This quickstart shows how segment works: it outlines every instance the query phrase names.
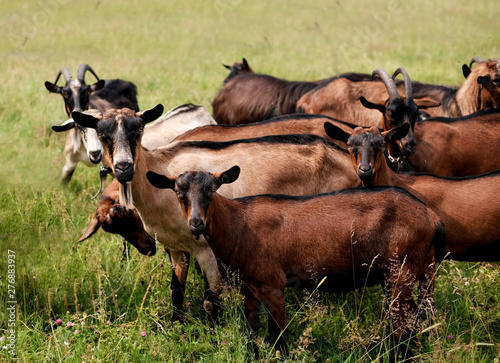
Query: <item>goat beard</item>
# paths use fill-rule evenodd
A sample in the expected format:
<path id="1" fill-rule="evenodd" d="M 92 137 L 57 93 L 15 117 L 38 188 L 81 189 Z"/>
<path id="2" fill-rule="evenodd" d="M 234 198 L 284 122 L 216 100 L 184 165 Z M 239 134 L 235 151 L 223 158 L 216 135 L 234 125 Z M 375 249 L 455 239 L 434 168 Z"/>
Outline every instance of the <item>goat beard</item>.
<path id="1" fill-rule="evenodd" d="M 119 200 L 121 205 L 130 209 L 134 208 L 133 203 L 132 191 L 131 186 L 131 181 L 129 181 L 124 184 L 120 183 L 119 184 Z"/>

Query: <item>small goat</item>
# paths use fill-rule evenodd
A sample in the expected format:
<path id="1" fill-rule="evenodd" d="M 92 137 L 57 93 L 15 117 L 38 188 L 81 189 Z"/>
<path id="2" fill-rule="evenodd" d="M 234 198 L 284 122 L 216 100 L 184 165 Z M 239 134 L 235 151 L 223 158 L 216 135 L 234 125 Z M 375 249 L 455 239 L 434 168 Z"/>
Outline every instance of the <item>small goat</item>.
<path id="1" fill-rule="evenodd" d="M 324 128 L 331 138 L 341 140 L 347 144 L 355 170 L 364 186 L 393 185 L 403 187 L 424 202 L 440 216 L 446 228 L 445 246 L 450 258 L 458 260 L 473 261 L 500 261 L 500 202 L 500 170 L 472 177 L 454 178 L 437 177 L 429 174 L 397 174 L 388 167 L 384 157 L 384 152 L 386 144 L 404 136 L 408 129 L 408 125 L 403 125 L 398 128 L 382 133 L 376 128 L 364 129 L 358 126 L 351 134 L 333 125 L 327 123 Z"/>
<path id="2" fill-rule="evenodd" d="M 111 108 L 120 108 L 127 107 L 139 111 L 136 95 L 136 88 L 134 84 L 118 79 L 106 81 L 100 79 L 88 64 L 80 64 L 78 71 L 77 78 L 73 79 L 68 67 L 62 66 L 54 83 L 45 82 L 45 86 L 49 92 L 61 94 L 64 100 L 66 113 L 69 117 L 72 111 L 84 111 L 90 109 L 101 111 Z M 102 146 L 94 130 L 79 127 L 71 118 L 61 125 L 51 127 L 54 131 L 59 132 L 69 131 L 66 139 L 65 150 L 66 161 L 62 171 L 62 181 L 64 185 L 68 184 L 78 163 L 82 162 L 89 166 L 97 165 L 101 161 L 102 153 Z M 91 85 L 85 84 L 85 75 L 87 71 L 91 72 L 99 81 Z M 65 86 L 57 86 L 58 79 L 62 74 L 66 82 Z M 101 186 L 102 179 L 106 174 L 101 174 Z"/>
<path id="3" fill-rule="evenodd" d="M 315 87 L 323 81 L 310 82 L 288 81 L 263 74 L 255 73 L 250 69 L 245 59 L 243 67 L 237 66 L 231 67 L 231 72 L 224 82 L 223 86 L 219 91 L 212 102 L 214 119 L 220 124 L 242 124 L 261 121 L 274 117 L 288 114 L 295 113 L 296 107 L 296 103 L 301 96 Z M 247 69 L 241 73 L 240 68 Z"/>
<path id="4" fill-rule="evenodd" d="M 359 180 L 352 169 L 348 153 L 331 141 L 314 135 L 292 135 L 276 136 L 227 142 L 188 141 L 171 143 L 167 146 L 151 151 L 140 145 L 145 125 L 161 115 L 163 107 L 159 105 L 153 109 L 138 113 L 128 109 L 106 111 L 102 116 L 96 117 L 78 112 L 73 112 L 73 119 L 82 126 L 97 129 L 104 147 L 104 155 L 119 182 L 121 205 L 129 206 L 132 202 L 139 212 L 146 231 L 170 250 L 173 269 L 182 288 L 177 290 L 182 295 L 187 276 L 188 267 L 183 252 L 191 253 L 197 260 L 209 283 L 208 302 L 205 306 L 208 312 L 216 315 L 217 311 L 214 302 L 218 294 L 220 275 L 215 256 L 206 241 L 194 239 L 186 226 L 182 213 L 173 196 L 170 204 L 165 204 L 165 195 L 147 182 L 145 174 L 150 169 L 169 174 L 179 174 L 192 168 L 207 170 L 224 166 L 235 160 L 247 169 L 238 182 L 224 189 L 223 193 L 230 198 L 267 192 L 282 192 L 294 195 L 311 194 L 360 185 Z M 182 309 L 182 296 L 174 299 L 174 305 L 177 311 Z"/>
<path id="5" fill-rule="evenodd" d="M 413 328 L 410 317 L 416 308 L 411 292 L 416 283 L 433 275 L 433 247 L 442 243 L 444 230 L 439 218 L 419 200 L 400 188 L 379 188 L 375 190 L 345 190 L 335 193 L 298 197 L 279 195 L 263 195 L 229 200 L 216 192 L 222 185 L 232 183 L 238 179 L 240 168 L 235 166 L 223 173 L 187 172 L 177 177 L 167 177 L 150 171 L 146 175 L 150 183 L 158 188 L 169 188 L 175 191 L 191 232 L 195 236 L 204 235 L 218 259 L 231 268 L 241 272 L 245 311 L 248 325 L 256 333 L 260 325 L 259 312 L 262 303 L 269 312 L 269 332 L 281 352 L 287 353 L 284 291 L 286 286 L 314 288 L 325 277 L 329 277 L 322 287 L 332 291 L 344 291 L 379 283 L 385 288 L 392 303 L 390 311 L 396 343 L 409 339 Z M 413 355 L 409 349 L 403 352 L 404 359 Z"/>

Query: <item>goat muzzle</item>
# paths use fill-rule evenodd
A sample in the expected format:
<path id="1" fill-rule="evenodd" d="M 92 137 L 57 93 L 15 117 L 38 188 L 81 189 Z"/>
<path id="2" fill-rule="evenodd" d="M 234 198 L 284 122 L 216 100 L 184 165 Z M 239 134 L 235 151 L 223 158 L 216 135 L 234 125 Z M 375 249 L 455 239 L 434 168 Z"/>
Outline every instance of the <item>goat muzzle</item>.
<path id="1" fill-rule="evenodd" d="M 134 168 L 133 163 L 127 162 L 119 162 L 114 165 L 114 172 L 115 176 L 120 183 L 124 184 L 124 183 L 132 181 L 134 173 Z"/>

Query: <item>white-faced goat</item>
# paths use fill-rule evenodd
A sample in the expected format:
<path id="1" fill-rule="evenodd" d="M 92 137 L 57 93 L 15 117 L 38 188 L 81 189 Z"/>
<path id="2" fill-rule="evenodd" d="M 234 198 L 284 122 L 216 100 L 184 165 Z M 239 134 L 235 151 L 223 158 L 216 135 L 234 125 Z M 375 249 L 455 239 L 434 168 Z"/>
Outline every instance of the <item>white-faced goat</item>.
<path id="1" fill-rule="evenodd" d="M 262 193 L 285 193 L 293 195 L 314 194 L 359 185 L 360 181 L 352 169 L 348 152 L 327 139 L 312 135 L 284 135 L 224 142 L 191 141 L 175 142 L 153 151 L 145 149 L 141 143 L 143 131 L 146 124 L 161 115 L 163 107 L 159 105 L 152 109 L 139 113 L 126 109 L 105 111 L 102 116 L 96 117 L 77 112 L 73 112 L 73 119 L 85 127 L 97 129 L 104 147 L 104 154 L 120 183 L 121 205 L 128 206 L 132 200 L 140 215 L 146 231 L 169 249 L 175 274 L 182 287 L 174 291 L 183 294 L 188 268 L 183 252 L 193 254 L 207 278 L 209 285 L 208 297 L 213 301 L 218 294 L 220 275 L 216 259 L 208 243 L 203 239 L 195 239 L 187 227 L 175 196 L 155 188 L 147 181 L 145 175 L 149 169 L 168 175 L 177 175 L 187 170 L 195 169 L 212 170 L 225 167 L 236 160 L 246 170 L 238 182 L 227 186 L 220 191 L 230 198 Z M 174 300 L 176 310 L 182 309 L 182 297 Z M 206 305 L 209 312 L 215 307 L 212 303 Z M 165 203 L 169 198 L 171 203 Z"/>
<path id="2" fill-rule="evenodd" d="M 400 188 L 379 188 L 375 190 L 351 189 L 326 194 L 296 197 L 281 195 L 261 195 L 229 200 L 216 192 L 221 186 L 235 182 L 240 174 L 240 168 L 235 166 L 225 172 L 212 174 L 200 171 L 185 172 L 178 177 L 169 177 L 151 172 L 146 173 L 151 184 L 158 188 L 174 190 L 193 236 L 204 235 L 216 257 L 232 270 L 240 271 L 246 319 L 249 327 L 256 333 L 260 325 L 259 312 L 262 303 L 271 315 L 268 321 L 269 332 L 281 352 L 287 353 L 284 291 L 286 286 L 315 288 L 323 278 L 327 278 L 321 287 L 328 291 L 343 291 L 380 283 L 386 291 L 391 304 L 390 315 L 393 325 L 395 343 L 403 342 L 403 359 L 413 355 L 406 345 L 412 333 L 416 307 L 411 291 L 416 284 L 431 279 L 433 272 L 434 247 L 443 243 L 444 229 L 438 216 L 420 201 Z"/>
<path id="3" fill-rule="evenodd" d="M 84 111 L 90 109 L 101 111 L 110 108 L 120 108 L 127 107 L 139 111 L 136 96 L 137 92 L 134 84 L 129 82 L 117 79 L 105 81 L 100 79 L 88 64 L 80 64 L 78 71 L 77 78 L 73 79 L 68 67 L 62 66 L 54 83 L 44 82 L 48 92 L 61 94 L 64 100 L 66 114 L 71 117 L 71 111 Z M 62 171 L 62 181 L 64 185 L 68 184 L 78 163 L 82 162 L 89 166 L 96 166 L 102 159 L 102 146 L 95 131 L 80 127 L 71 119 L 61 125 L 53 126 L 52 129 L 57 132 L 69 131 L 66 139 L 65 150 L 66 161 Z M 97 78 L 98 82 L 90 85 L 85 84 L 85 75 L 88 70 Z M 66 82 L 64 86 L 56 86 L 61 74 Z M 102 179 L 107 173 L 101 173 L 101 186 Z"/>

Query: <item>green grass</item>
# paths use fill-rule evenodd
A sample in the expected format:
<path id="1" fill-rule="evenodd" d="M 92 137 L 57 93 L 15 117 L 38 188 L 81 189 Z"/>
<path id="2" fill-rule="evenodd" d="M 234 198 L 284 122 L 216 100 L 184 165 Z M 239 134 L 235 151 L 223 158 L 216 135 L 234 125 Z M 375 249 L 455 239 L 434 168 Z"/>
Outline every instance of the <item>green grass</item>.
<path id="1" fill-rule="evenodd" d="M 0 307 L 0 336 L 8 336 L 7 287 L 7 249 L 16 251 L 17 359 L 24 362 L 84 361 L 113 362 L 143 361 L 174 362 L 237 362 L 251 360 L 243 327 L 242 297 L 235 288 L 225 290 L 222 301 L 225 308 L 220 324 L 210 327 L 202 307 L 203 280 L 193 269 L 189 277 L 186 298 L 188 310 L 187 323 L 171 325 L 170 266 L 164 251 L 149 259 L 132 250 L 128 260 L 121 261 L 121 239 L 101 231 L 81 245 L 75 245 L 97 203 L 89 198 L 97 191 L 98 171 L 79 165 L 66 192 L 59 187 L 59 176 L 64 161 L 63 148 L 65 135 L 53 133 L 50 126 L 66 119 L 61 98 L 45 91 L 44 80 L 53 82 L 60 66 L 68 65 L 74 74 L 79 64 L 87 61 L 102 78 L 124 78 L 137 84 L 141 109 L 161 103 L 168 109 L 189 101 L 211 109 L 210 103 L 228 72 L 220 64 L 231 64 L 245 57 L 256 71 L 290 79 L 314 80 L 349 71 L 369 72 L 381 66 L 390 72 L 402 65 L 416 81 L 458 85 L 462 82 L 461 65 L 477 55 L 487 58 L 499 57 L 498 4 L 493 1 L 419 1 L 377 0 L 364 3 L 348 1 L 274 1 L 213 0 L 209 2 L 151 1 L 100 1 L 45 0 L 39 1 L 3 2 L 0 9 L 0 161 Z M 500 346 L 499 264 L 445 262 L 439 269 L 435 297 L 437 313 L 433 326 L 417 338 L 419 362 L 498 362 Z M 340 295 L 288 291 L 286 297 L 292 354 L 286 361 L 303 362 L 367 362 L 384 354 L 387 329 L 380 287 L 375 287 Z M 272 361 L 274 356 L 271 339 L 263 329 L 259 340 L 262 361 Z M 0 362 L 11 358 L 6 349 L 0 349 Z M 54 322 L 59 317 L 65 324 L 59 328 Z M 66 329 L 68 320 L 76 325 Z"/>

